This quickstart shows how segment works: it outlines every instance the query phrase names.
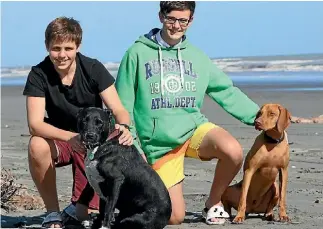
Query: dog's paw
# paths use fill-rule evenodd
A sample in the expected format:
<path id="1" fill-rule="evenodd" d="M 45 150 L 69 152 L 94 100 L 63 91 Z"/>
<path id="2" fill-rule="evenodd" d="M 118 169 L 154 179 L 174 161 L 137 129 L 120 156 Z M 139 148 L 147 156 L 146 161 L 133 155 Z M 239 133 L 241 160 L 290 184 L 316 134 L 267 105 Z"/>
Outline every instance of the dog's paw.
<path id="1" fill-rule="evenodd" d="M 265 220 L 270 221 L 275 221 L 275 217 L 273 213 L 266 213 L 265 216 Z"/>
<path id="2" fill-rule="evenodd" d="M 238 215 L 233 219 L 232 223 L 235 224 L 240 224 L 244 222 L 245 218 L 245 216 Z"/>
<path id="3" fill-rule="evenodd" d="M 282 222 L 290 222 L 291 221 L 289 217 L 285 214 L 280 214 L 279 217 L 279 221 Z"/>

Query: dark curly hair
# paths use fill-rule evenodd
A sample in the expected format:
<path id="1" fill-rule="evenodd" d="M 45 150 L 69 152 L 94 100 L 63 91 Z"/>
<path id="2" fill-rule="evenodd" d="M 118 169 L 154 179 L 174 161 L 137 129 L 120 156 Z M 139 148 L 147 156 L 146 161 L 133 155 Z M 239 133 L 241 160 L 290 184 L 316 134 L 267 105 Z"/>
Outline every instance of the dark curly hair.
<path id="1" fill-rule="evenodd" d="M 163 13 L 161 14 L 166 15 L 172 11 L 175 10 L 181 11 L 186 10 L 190 10 L 191 14 L 191 18 L 193 16 L 195 9 L 196 4 L 195 1 L 160 1 L 160 13 Z"/>

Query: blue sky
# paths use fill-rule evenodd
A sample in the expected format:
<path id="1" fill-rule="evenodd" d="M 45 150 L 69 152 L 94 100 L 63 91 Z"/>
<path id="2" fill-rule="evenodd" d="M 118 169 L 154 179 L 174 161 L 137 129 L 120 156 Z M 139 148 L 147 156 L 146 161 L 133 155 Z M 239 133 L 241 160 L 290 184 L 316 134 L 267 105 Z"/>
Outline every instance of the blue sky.
<path id="1" fill-rule="evenodd" d="M 114 61 L 120 61 L 125 51 L 140 35 L 145 33 L 154 27 L 161 27 L 158 18 L 159 2 L 58 2 L 1 2 L 1 66 L 34 65 L 41 61 L 47 53 L 44 44 L 44 32 L 48 23 L 55 18 L 59 16 L 73 17 L 80 21 L 84 33 L 81 53 L 96 58 L 103 62 Z M 194 22 L 188 32 L 188 39 L 211 57 L 253 56 L 298 54 L 307 53 L 323 53 L 323 2 L 307 2 L 197 2 L 197 5 Z"/>

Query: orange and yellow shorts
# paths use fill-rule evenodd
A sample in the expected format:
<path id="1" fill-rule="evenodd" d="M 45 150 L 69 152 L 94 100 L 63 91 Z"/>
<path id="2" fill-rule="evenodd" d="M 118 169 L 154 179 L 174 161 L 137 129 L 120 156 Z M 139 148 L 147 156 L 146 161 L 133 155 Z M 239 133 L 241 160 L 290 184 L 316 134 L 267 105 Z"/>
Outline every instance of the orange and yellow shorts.
<path id="1" fill-rule="evenodd" d="M 183 144 L 168 153 L 153 164 L 152 167 L 159 175 L 163 181 L 167 188 L 169 188 L 175 185 L 180 182 L 185 178 L 184 173 L 184 158 L 186 157 L 199 159 L 205 161 L 206 159 L 200 158 L 199 153 L 199 149 L 203 139 L 208 132 L 212 129 L 219 127 L 212 123 L 208 122 L 199 126 L 194 132 L 192 137 L 187 141 Z"/>

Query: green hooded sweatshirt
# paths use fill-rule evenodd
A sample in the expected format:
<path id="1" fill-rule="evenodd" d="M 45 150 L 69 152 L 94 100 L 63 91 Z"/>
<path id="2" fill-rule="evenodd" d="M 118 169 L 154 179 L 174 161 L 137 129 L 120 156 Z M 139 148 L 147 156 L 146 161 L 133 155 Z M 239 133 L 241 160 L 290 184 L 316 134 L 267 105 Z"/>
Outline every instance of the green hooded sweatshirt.
<path id="1" fill-rule="evenodd" d="M 192 45 L 183 37 L 182 42 L 174 47 L 166 48 L 159 45 L 155 40 L 155 36 L 159 29 L 154 29 L 149 33 L 140 37 L 126 52 L 120 65 L 116 82 L 116 87 L 122 103 L 129 112 L 135 124 L 132 128 L 132 133 L 138 135 L 142 150 L 146 155 L 149 163 L 152 164 L 168 152 L 187 141 L 193 134 L 198 126 L 209 121 L 201 112 L 201 107 L 206 93 L 225 110 L 243 123 L 253 125 L 256 114 L 260 107 L 252 101 L 232 83 L 231 79 L 215 66 L 207 55 Z"/>

